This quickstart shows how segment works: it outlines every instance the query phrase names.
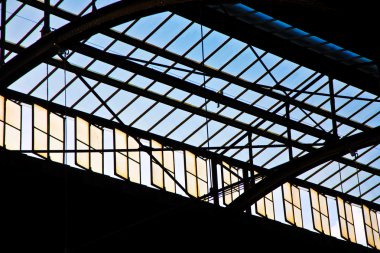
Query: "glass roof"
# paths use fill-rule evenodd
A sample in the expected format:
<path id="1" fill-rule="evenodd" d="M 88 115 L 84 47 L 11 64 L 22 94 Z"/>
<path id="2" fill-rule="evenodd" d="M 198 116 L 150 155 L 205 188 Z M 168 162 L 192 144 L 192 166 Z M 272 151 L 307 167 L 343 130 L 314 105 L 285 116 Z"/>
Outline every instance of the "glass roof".
<path id="1" fill-rule="evenodd" d="M 380 126 L 380 97 L 263 50 L 245 41 L 241 41 L 169 11 L 165 11 L 136 19 L 99 32 L 65 50 L 64 57 L 57 55 L 43 62 L 9 86 L 11 90 L 75 110 L 116 122 L 120 119 L 125 125 L 247 163 L 269 170 L 281 164 L 314 151 L 334 139 L 347 137 Z M 300 181 L 305 181 L 356 197 L 380 205 L 380 145 L 374 145 L 325 163 L 299 176 Z M 243 22 L 248 23 L 347 65 L 357 65 L 360 70 L 372 75 L 378 75 L 372 61 L 277 20 L 242 4 L 210 6 L 221 12 L 225 12 Z M 43 1 L 24 1 L 8 0 L 6 13 L 5 64 L 40 38 L 44 22 Z M 59 0 L 51 2 L 50 26 L 53 31 L 94 10 L 92 1 Z M 95 8 L 99 8 L 117 1 L 98 1 Z M 28 149 L 27 144 L 23 144 L 22 149 Z"/>

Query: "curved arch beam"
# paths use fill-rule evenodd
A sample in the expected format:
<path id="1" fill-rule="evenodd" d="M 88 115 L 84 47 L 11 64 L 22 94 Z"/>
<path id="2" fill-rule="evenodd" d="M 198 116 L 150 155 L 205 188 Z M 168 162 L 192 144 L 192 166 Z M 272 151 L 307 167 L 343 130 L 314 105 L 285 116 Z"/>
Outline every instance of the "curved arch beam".
<path id="1" fill-rule="evenodd" d="M 164 10 L 172 6 L 187 3 L 201 3 L 199 4 L 234 2 L 226 0 L 122 0 L 122 1 L 112 4 L 79 18 L 72 22 L 43 37 L 28 48 L 23 52 L 12 59 L 2 67 L 0 69 L 0 91 L 3 90 L 19 78 L 35 67 L 46 58 L 50 58 L 59 52 L 60 48 L 65 48 L 71 43 L 85 38 L 94 34 L 101 29 L 114 26 L 135 18 L 144 16 Z"/>
<path id="2" fill-rule="evenodd" d="M 380 126 L 370 130 L 348 137 L 342 139 L 301 157 L 275 167 L 270 174 L 256 185 L 254 185 L 232 202 L 227 208 L 238 210 L 243 210 L 251 205 L 267 194 L 291 179 L 305 172 L 334 158 L 339 157 L 356 150 L 380 143 Z"/>

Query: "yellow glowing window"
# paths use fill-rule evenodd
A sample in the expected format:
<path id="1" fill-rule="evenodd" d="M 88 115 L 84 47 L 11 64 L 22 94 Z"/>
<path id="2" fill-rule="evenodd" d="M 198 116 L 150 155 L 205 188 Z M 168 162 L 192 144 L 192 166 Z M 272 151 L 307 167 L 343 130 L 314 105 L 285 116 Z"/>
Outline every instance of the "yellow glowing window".
<path id="1" fill-rule="evenodd" d="M 208 189 L 207 168 L 207 163 L 205 159 L 196 156 L 192 153 L 188 151 L 185 151 L 185 162 L 186 188 L 189 194 L 193 196 L 198 197 L 202 196 L 208 193 Z"/>
<path id="2" fill-rule="evenodd" d="M 356 239 L 354 223 L 353 217 L 352 208 L 351 204 L 338 197 L 337 196 L 338 211 L 340 227 L 341 236 L 345 239 L 350 241 L 356 243 Z"/>
<path id="3" fill-rule="evenodd" d="M 256 202 L 256 213 L 261 216 L 266 217 L 273 220 L 275 219 L 274 206 L 273 198 L 273 194 L 274 193 L 270 192 L 263 198 L 262 198 Z"/>
<path id="4" fill-rule="evenodd" d="M 285 183 L 282 187 L 283 191 L 284 203 L 285 215 L 286 221 L 299 227 L 303 227 L 302 212 L 301 205 L 300 192 L 299 188 L 289 183 Z"/>
<path id="5" fill-rule="evenodd" d="M 5 108 L 5 100 L 3 96 L 0 96 L 0 146 L 3 147 L 4 145 L 4 131 L 5 129 L 4 124 L 5 124 L 4 120 Z"/>
<path id="6" fill-rule="evenodd" d="M 362 206 L 363 210 L 364 221 L 366 236 L 367 242 L 370 247 L 380 250 L 380 239 L 379 226 L 376 211 L 370 209 L 366 206 L 364 205 Z"/>
<path id="7" fill-rule="evenodd" d="M 33 107 L 33 150 L 64 150 L 64 119 L 60 116 L 56 114 L 49 112 L 44 108 L 40 106 L 35 104 Z M 64 153 L 48 152 L 37 152 L 37 154 L 43 157 L 47 158 L 49 157 L 52 161 L 63 163 L 64 157 Z"/>
<path id="8" fill-rule="evenodd" d="M 115 129 L 114 132 L 114 149 L 117 150 L 114 154 L 114 162 L 115 174 L 120 177 L 131 181 L 136 183 L 140 183 L 141 179 L 141 167 L 140 156 L 139 145 L 133 137 L 129 136 L 121 130 Z"/>
<path id="9" fill-rule="evenodd" d="M 312 213 L 314 229 L 318 231 L 327 235 L 331 235 L 331 231 L 330 227 L 329 216 L 327 201 L 327 197 L 319 193 L 312 189 L 310 189 L 311 204 L 312 208 Z"/>
<path id="10" fill-rule="evenodd" d="M 238 176 L 237 178 L 238 173 L 238 169 L 233 167 L 228 164 L 224 162 L 222 162 L 222 171 L 223 183 L 223 187 L 225 187 L 238 182 Z M 237 190 L 233 188 L 233 189 L 228 190 L 223 192 L 223 200 L 225 205 L 229 204 L 239 196 L 240 194 L 239 190 Z"/>
<path id="11" fill-rule="evenodd" d="M 75 130 L 76 138 L 76 164 L 86 169 L 89 169 L 95 172 L 103 174 L 103 152 L 101 151 L 103 148 L 103 131 L 98 127 L 88 123 L 88 122 L 78 117 L 76 119 L 76 132 Z M 92 152 L 89 151 L 92 150 Z"/>
<path id="12" fill-rule="evenodd" d="M 0 146 L 4 147 L 10 150 L 21 150 L 21 106 L 13 101 L 5 99 L 4 97 L 0 96 L 0 132 L 1 130 L 0 137 Z"/>
<path id="13" fill-rule="evenodd" d="M 152 159 L 151 162 L 151 170 L 152 184 L 162 189 L 175 193 L 175 181 L 163 170 L 161 166 L 162 166 L 175 178 L 174 151 L 167 150 L 163 151 L 163 146 L 159 143 L 152 139 L 151 144 L 152 149 L 158 149 L 152 152 L 153 157 L 157 160 L 157 162 Z"/>

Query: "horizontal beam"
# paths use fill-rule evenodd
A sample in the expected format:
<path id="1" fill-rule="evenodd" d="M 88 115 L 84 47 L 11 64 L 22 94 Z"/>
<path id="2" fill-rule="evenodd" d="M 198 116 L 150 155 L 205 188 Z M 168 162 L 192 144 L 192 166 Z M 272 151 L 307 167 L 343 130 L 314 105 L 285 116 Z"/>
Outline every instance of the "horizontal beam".
<path id="1" fill-rule="evenodd" d="M 227 73 L 216 70 L 181 56 L 175 54 L 134 38 L 122 34 L 111 29 L 107 29 L 101 32 L 101 33 L 112 38 L 128 44 L 142 49 L 149 52 L 179 63 L 194 69 L 197 69 L 211 76 L 222 79 L 231 83 L 237 84 L 240 86 L 273 98 L 282 101 L 287 101 L 294 106 L 301 108 L 328 118 L 331 116 L 331 113 L 322 109 L 283 95 L 264 88 L 257 85 L 253 85 L 245 80 L 235 77 Z M 50 6 L 48 11 L 56 16 L 67 20 L 72 21 L 78 18 L 78 16 L 58 8 Z M 369 130 L 369 127 L 337 115 L 336 119 L 340 122 L 354 128 L 364 131 Z M 32 1 L 20 0 L 23 2 L 42 10 L 46 9 L 46 5 L 38 1 Z"/>
<path id="2" fill-rule="evenodd" d="M 326 162 L 342 156 L 353 151 L 373 145 L 376 145 L 380 143 L 380 126 L 373 129 L 351 136 L 343 138 L 333 143 L 331 143 L 313 152 L 280 165 L 272 169 L 271 173 L 268 174 L 266 178 L 254 185 L 232 202 L 227 208 L 238 210 L 243 210 L 251 205 L 267 194 L 291 179 L 296 177 L 301 174 Z"/>
<path id="3" fill-rule="evenodd" d="M 299 131 L 327 141 L 335 140 L 335 137 L 331 134 L 318 129 L 295 121 L 267 111 L 223 95 L 200 86 L 161 72 L 141 65 L 131 61 L 129 61 L 120 56 L 105 52 L 95 48 L 82 44 L 71 45 L 70 48 L 77 52 L 124 69 L 156 81 L 161 82 L 173 87 L 198 96 L 207 99 L 211 100 L 217 103 L 225 105 L 253 116 L 262 118 L 273 122 Z"/>
<path id="4" fill-rule="evenodd" d="M 70 71 L 78 75 L 82 75 L 88 78 L 99 81 L 112 86 L 156 101 L 160 101 L 165 104 L 214 120 L 237 128 L 276 141 L 308 152 L 312 152 L 316 149 L 306 144 L 306 145 L 293 140 L 289 140 L 283 137 L 245 124 L 237 121 L 235 121 L 220 115 L 212 113 L 206 111 L 177 101 L 152 92 L 146 91 L 131 85 L 125 85 L 125 83 L 107 77 L 69 64 L 65 65 L 60 61 L 53 59 L 51 59 L 45 62 L 56 67 Z M 334 159 L 338 162 L 367 172 L 376 175 L 380 176 L 380 171 L 372 167 L 341 157 Z M 6 43 L 6 48 L 15 52 L 21 53 L 24 50 L 19 46 L 10 43 Z M 257 166 L 256 169 L 258 172 L 261 168 Z"/>
<path id="5" fill-rule="evenodd" d="M 213 0 L 173 0 L 169 1 L 151 0 L 125 0 L 114 3 L 83 16 L 44 36 L 25 50 L 22 54 L 16 56 L 0 68 L 0 90 L 5 90 L 8 86 L 31 70 L 44 60 L 53 57 L 61 48 L 67 48 L 71 43 L 76 42 L 95 34 L 100 30 L 120 24 L 133 19 L 166 10 L 171 6 L 187 3 L 195 3 L 199 2 L 206 3 L 212 3 L 231 2 L 227 0 L 211 1 Z"/>
<path id="6" fill-rule="evenodd" d="M 186 5 L 186 7 L 177 8 L 173 7 L 172 11 L 179 15 L 203 24 L 213 29 L 254 46 L 309 68 L 328 75 L 334 78 L 376 95 L 380 97 L 380 88 L 378 79 L 355 68 L 355 67 L 346 65 L 310 50 L 308 48 L 299 46 L 285 39 L 280 38 L 272 34 L 240 21 L 233 17 L 229 17 L 210 8 L 206 8 L 202 9 L 202 16 L 194 5 Z"/>
<path id="7" fill-rule="evenodd" d="M 139 40 L 119 33 L 113 30 L 106 30 L 101 33 L 103 34 L 117 40 L 133 46 L 137 47 L 154 54 L 159 55 L 165 58 L 189 67 L 195 69 L 199 70 L 210 76 L 224 80 L 238 85 L 245 88 L 278 100 L 281 101 L 287 101 L 292 105 L 320 115 L 327 118 L 331 118 L 331 112 L 327 111 L 323 109 L 292 98 L 272 91 L 259 85 L 252 85 L 252 83 L 236 77 L 224 72 L 216 70 L 176 54 Z M 367 126 L 340 116 L 336 114 L 336 120 L 351 127 L 364 131 L 371 129 Z"/>

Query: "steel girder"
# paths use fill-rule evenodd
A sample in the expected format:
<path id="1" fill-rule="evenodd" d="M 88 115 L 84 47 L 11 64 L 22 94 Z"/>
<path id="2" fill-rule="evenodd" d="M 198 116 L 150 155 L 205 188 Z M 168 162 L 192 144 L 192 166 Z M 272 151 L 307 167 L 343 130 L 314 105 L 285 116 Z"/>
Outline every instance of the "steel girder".
<path id="1" fill-rule="evenodd" d="M 337 157 L 340 157 L 346 154 L 372 145 L 376 145 L 380 143 L 380 127 L 376 127 L 368 131 L 364 132 L 344 138 L 337 141 L 306 155 L 275 167 L 267 177 L 246 191 L 228 206 L 231 209 L 243 210 L 245 208 L 251 205 L 267 194 L 291 179 L 313 168 Z"/>

